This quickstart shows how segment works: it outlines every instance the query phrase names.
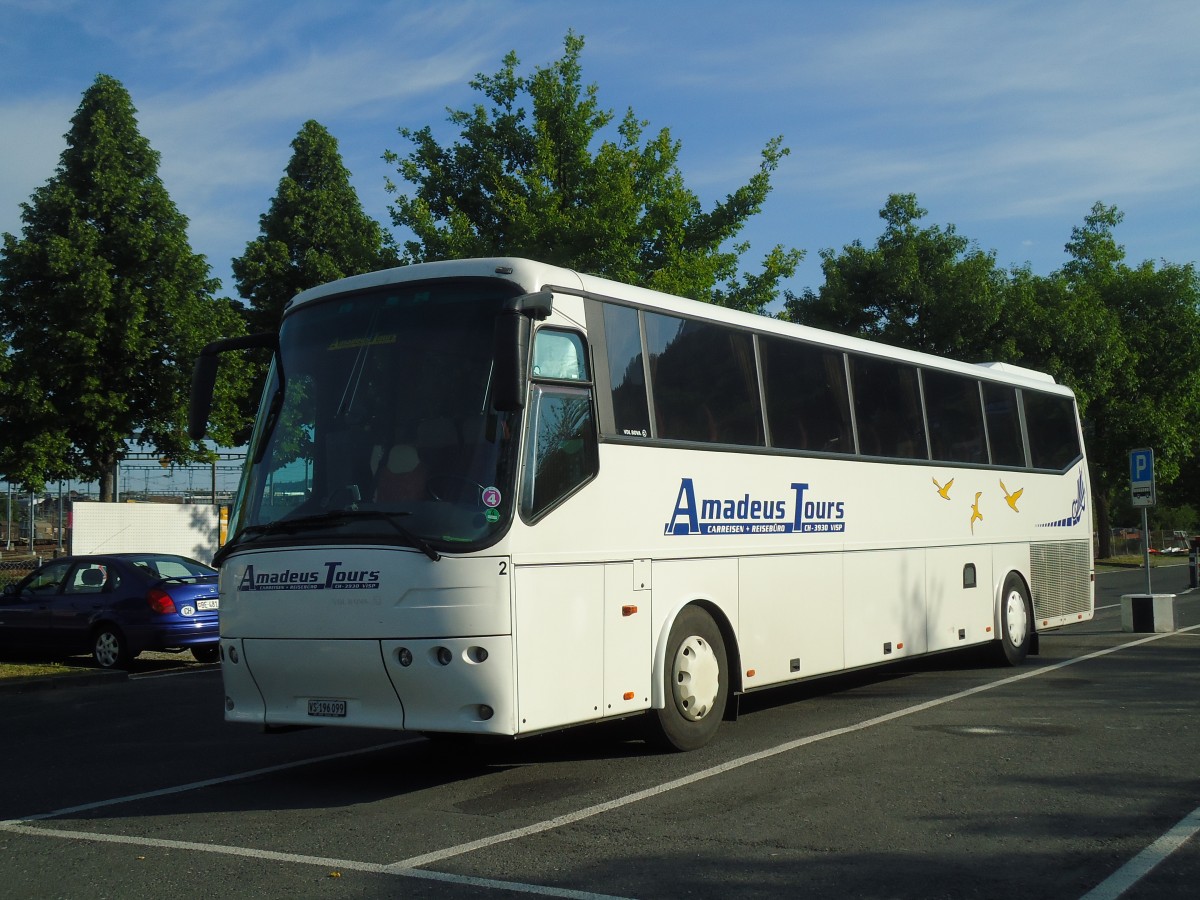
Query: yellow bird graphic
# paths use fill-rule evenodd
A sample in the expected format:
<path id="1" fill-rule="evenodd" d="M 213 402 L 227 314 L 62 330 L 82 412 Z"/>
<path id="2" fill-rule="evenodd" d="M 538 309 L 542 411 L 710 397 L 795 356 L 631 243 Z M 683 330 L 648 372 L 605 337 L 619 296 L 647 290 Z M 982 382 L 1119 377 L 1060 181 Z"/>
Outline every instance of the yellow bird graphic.
<path id="1" fill-rule="evenodd" d="M 1000 485 L 1004 494 L 1006 502 L 1014 512 L 1019 512 L 1017 503 L 1023 493 L 1023 488 L 1010 493 L 1001 479 Z"/>
<path id="2" fill-rule="evenodd" d="M 971 533 L 974 534 L 974 524 L 976 520 L 982 521 L 984 517 L 983 516 L 979 509 L 979 500 L 982 495 L 982 492 L 976 492 L 975 496 L 975 500 L 971 507 L 972 511 L 970 522 Z"/>
<path id="3" fill-rule="evenodd" d="M 937 492 L 943 499 L 950 500 L 949 492 L 954 482 L 952 477 L 944 486 L 938 483 L 937 479 L 931 479 L 937 489 Z"/>

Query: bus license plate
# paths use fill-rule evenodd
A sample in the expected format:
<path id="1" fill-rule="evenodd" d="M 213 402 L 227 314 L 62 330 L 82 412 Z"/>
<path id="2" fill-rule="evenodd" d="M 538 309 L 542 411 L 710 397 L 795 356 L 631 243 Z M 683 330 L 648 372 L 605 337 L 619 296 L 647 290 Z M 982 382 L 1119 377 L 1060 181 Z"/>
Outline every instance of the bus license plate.
<path id="1" fill-rule="evenodd" d="M 347 709 L 345 700 L 319 699 L 310 699 L 308 702 L 308 715 L 312 716 L 327 717 L 345 717 Z"/>

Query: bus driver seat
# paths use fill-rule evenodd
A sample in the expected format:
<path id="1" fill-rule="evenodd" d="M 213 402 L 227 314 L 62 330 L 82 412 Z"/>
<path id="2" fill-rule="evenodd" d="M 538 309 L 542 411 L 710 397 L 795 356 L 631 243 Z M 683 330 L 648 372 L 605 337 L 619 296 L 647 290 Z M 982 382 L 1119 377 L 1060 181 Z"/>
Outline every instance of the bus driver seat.
<path id="1" fill-rule="evenodd" d="M 425 490 L 426 474 L 415 447 L 409 444 L 393 444 L 388 451 L 385 458 L 381 458 L 376 475 L 375 501 L 380 502 L 397 502 L 427 499 Z"/>

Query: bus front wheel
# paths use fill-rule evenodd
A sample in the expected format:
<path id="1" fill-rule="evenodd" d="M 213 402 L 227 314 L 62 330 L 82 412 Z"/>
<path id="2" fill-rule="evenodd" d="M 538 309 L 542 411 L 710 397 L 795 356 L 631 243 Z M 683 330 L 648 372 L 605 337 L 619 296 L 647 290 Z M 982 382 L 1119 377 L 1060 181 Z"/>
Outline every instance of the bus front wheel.
<path id="1" fill-rule="evenodd" d="M 682 751 L 697 749 L 710 741 L 724 716 L 728 690 L 727 656 L 722 635 L 712 617 L 698 607 L 690 606 L 683 610 L 673 624 L 669 636 L 664 674 L 666 702 L 663 709 L 652 711 L 652 737 L 658 745 L 667 749 Z"/>
<path id="2" fill-rule="evenodd" d="M 1010 573 L 1005 581 L 1000 603 L 1000 634 L 996 657 L 998 662 L 1012 666 L 1020 665 L 1029 653 L 1033 626 L 1033 619 L 1031 605 L 1027 589 L 1022 578 L 1015 573 Z"/>

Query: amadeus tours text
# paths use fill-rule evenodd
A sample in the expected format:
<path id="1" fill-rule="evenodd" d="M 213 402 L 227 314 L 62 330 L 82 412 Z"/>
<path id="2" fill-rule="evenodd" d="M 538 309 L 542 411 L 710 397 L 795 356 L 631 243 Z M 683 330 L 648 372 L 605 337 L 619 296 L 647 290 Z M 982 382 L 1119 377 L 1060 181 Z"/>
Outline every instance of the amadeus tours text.
<path id="1" fill-rule="evenodd" d="M 350 590 L 377 589 L 380 583 L 380 574 L 378 570 L 347 569 L 341 561 L 323 562 L 324 571 L 288 569 L 278 570 L 264 570 L 249 564 L 238 584 L 238 591 L 271 590 Z"/>
<path id="2" fill-rule="evenodd" d="M 845 501 L 816 491 L 807 483 L 791 483 L 789 492 L 762 495 L 746 492 L 735 497 L 698 494 L 693 479 L 684 477 L 681 482 L 673 510 L 663 532 L 668 535 L 752 534 L 789 533 L 825 533 L 845 531 Z"/>

